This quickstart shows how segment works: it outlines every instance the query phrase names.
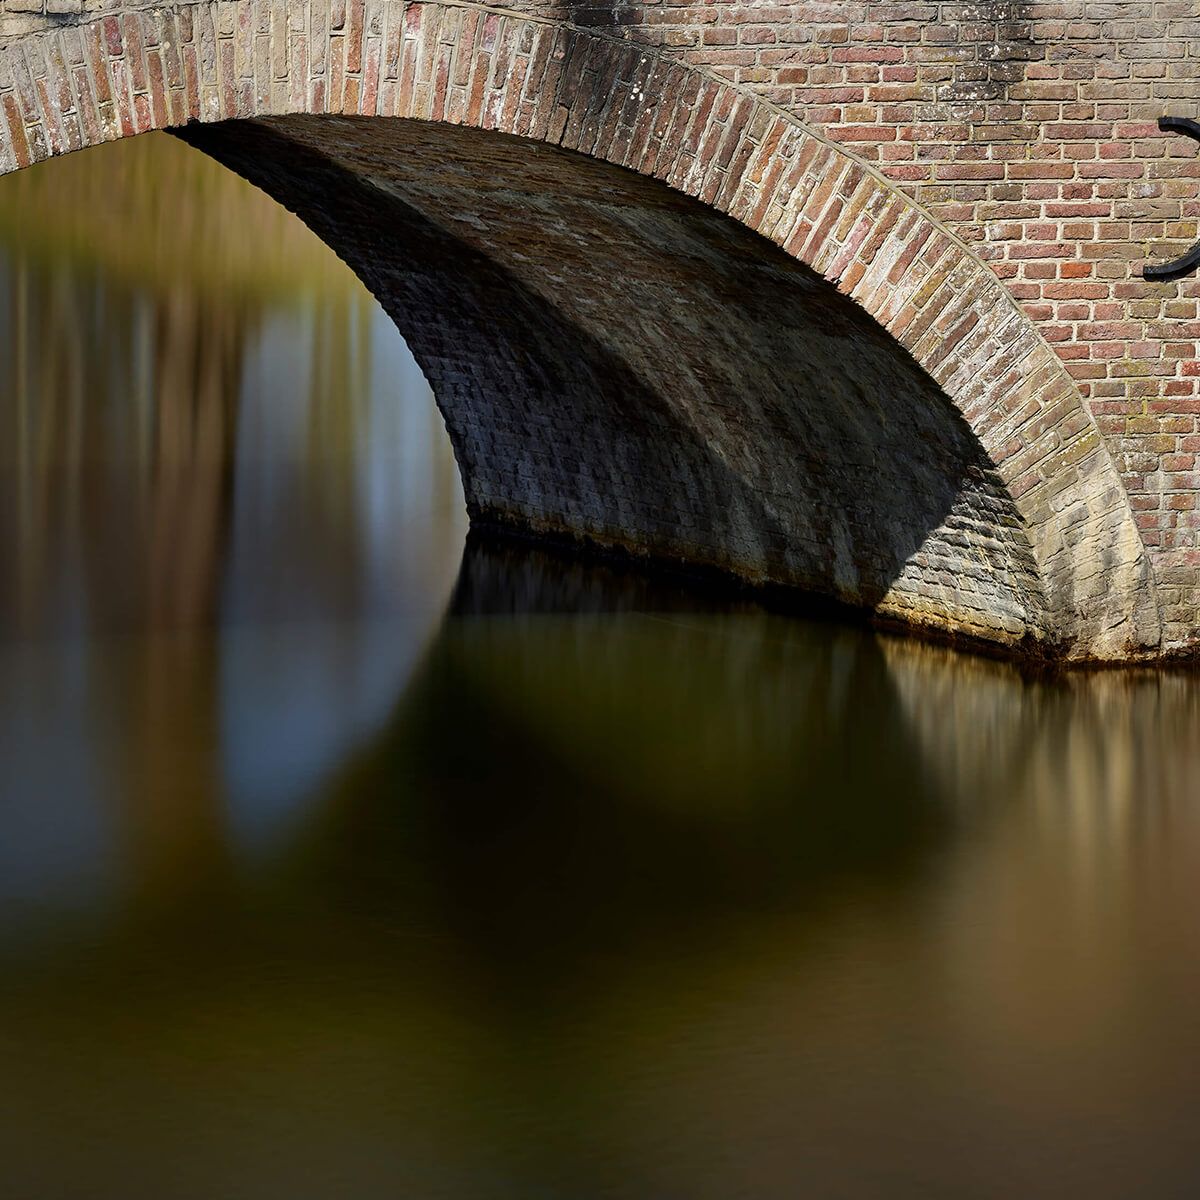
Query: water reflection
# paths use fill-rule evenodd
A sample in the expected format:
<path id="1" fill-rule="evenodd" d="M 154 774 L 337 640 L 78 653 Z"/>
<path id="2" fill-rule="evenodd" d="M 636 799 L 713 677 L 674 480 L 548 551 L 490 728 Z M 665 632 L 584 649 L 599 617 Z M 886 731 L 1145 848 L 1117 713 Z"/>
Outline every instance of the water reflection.
<path id="1" fill-rule="evenodd" d="M 348 272 L 288 214 L 215 164 L 169 139 L 156 137 L 90 152 L 17 176 L 0 195 L 0 361 L 12 364 L 11 385 L 0 392 L 0 730 L 7 828 L 27 828 L 32 840 L 0 842 L 0 889 L 54 908 L 123 888 L 130 855 L 142 874 L 174 874 L 178 859 L 204 848 L 216 861 L 267 836 L 343 753 L 381 719 L 434 622 L 453 578 L 464 521 L 453 462 L 424 381 L 393 328 Z M 154 199 L 175 213 L 175 243 L 158 226 L 119 220 L 89 241 L 66 212 L 54 240 L 44 235 L 66 195 L 100 196 L 117 212 Z M 58 809 L 54 837 L 37 833 L 44 808 Z M 215 236 L 223 219 L 240 256 Z M 214 252 L 182 237 L 209 235 Z"/>
<path id="2" fill-rule="evenodd" d="M 91 927 L 57 952 L 10 947 L 0 1000 L 0 1027 L 22 1031 L 4 1056 L 37 1085 L 6 1113 L 0 1147 L 29 1181 L 113 1178 L 123 1194 L 196 1196 L 284 1189 L 290 1194 L 498 1196 L 687 1196 L 1186 1195 L 1194 1178 L 1190 1128 L 1200 1102 L 1189 1061 L 1200 1045 L 1193 1009 L 1199 959 L 1191 924 L 1200 842 L 1187 770 L 1200 729 L 1191 682 L 1157 675 L 1029 681 L 1012 668 L 874 635 L 701 600 L 674 587 L 479 540 L 469 545 L 448 614 L 382 728 L 347 756 L 272 856 L 230 866 L 196 854 L 101 930 Z M 1153 796 L 1125 790 L 1129 756 L 1160 763 Z M 46 1137 L 73 1130 L 79 1151 L 46 1173 Z"/>
<path id="3" fill-rule="evenodd" d="M 204 262 L 185 278 L 136 263 L 136 243 L 88 254 L 9 237 L 0 252 L 0 351 L 15 377 L 0 397 L 0 1151 L 6 1197 L 507 1197 L 1182 1197 L 1195 1191 L 1200 954 L 1193 918 L 1200 875 L 1200 689 L 1194 676 L 1154 672 L 1030 679 L 1012 666 L 698 594 L 674 582 L 576 561 L 464 534 L 452 463 L 416 371 L 373 305 L 292 256 L 293 285 L 273 290 Z M 264 243 L 272 216 L 240 193 Z"/>

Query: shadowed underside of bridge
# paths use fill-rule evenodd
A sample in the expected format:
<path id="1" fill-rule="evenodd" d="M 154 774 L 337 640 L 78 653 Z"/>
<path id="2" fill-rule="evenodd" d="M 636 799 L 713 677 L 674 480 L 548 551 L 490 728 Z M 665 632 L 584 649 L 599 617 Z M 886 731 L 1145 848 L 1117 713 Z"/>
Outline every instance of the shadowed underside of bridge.
<path id="1" fill-rule="evenodd" d="M 298 116 L 189 128 L 183 135 L 291 207 L 357 271 L 395 320 L 430 380 L 454 442 L 472 521 L 573 538 L 656 558 L 714 567 L 746 579 L 788 585 L 909 620 L 1004 642 L 1019 642 L 1039 628 L 1043 604 L 1037 568 L 1020 515 L 963 419 L 895 341 L 814 272 L 728 218 L 652 180 L 537 142 L 451 126 Z"/>
<path id="2" fill-rule="evenodd" d="M 357 272 L 398 324 L 432 383 L 455 446 L 472 519 L 810 591 L 905 622 L 1059 657 L 1117 659 L 1155 654 L 1161 640 L 1152 575 L 1123 489 L 1071 378 L 986 266 L 891 185 L 778 110 L 653 52 L 563 25 L 448 3 L 384 6 L 373 60 L 368 26 L 335 63 L 296 56 L 295 28 L 327 36 L 331 9 L 315 0 L 275 22 L 268 5 L 188 5 L 28 37 L 0 66 L 0 169 L 150 127 L 173 128 L 298 213 Z M 30 87 L 3 94 L 4 70 L 21 63 Z"/>

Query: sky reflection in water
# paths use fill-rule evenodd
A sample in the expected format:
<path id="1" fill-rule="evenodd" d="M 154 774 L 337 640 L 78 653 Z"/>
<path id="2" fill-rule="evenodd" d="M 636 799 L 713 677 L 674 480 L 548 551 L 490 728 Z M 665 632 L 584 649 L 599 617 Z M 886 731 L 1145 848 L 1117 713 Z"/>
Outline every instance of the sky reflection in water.
<path id="1" fill-rule="evenodd" d="M 56 240 L 10 234 L 47 200 L 31 171 L 0 210 L 0 359 L 15 366 L 0 405 L 0 1155 L 10 1196 L 233 1197 L 991 1197 L 1192 1195 L 1200 1167 L 1192 1130 L 1200 1113 L 1200 950 L 1194 917 L 1200 873 L 1200 693 L 1192 676 L 1145 672 L 1031 681 L 1012 668 L 878 635 L 707 601 L 668 585 L 480 539 L 468 544 L 450 452 L 419 374 L 381 313 L 260 196 L 159 137 L 74 157 L 72 187 L 141 195 L 148 175 L 204 198 L 193 234 L 215 211 L 266 249 L 261 271 L 218 252 L 163 267 L 164 243 L 116 224 L 102 250 L 68 229 Z"/>

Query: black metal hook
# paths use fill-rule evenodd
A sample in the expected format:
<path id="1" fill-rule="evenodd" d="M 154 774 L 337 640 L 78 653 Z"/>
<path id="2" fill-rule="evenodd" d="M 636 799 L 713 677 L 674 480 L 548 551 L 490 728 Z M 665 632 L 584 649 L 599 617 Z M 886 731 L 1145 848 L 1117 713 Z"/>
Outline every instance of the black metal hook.
<path id="1" fill-rule="evenodd" d="M 1200 243 L 1197 243 L 1184 255 L 1167 263 L 1158 265 L 1148 264 L 1143 268 L 1143 277 L 1147 279 L 1160 280 L 1174 279 L 1189 273 L 1200 266 Z M 1187 118 L 1159 117 L 1158 126 L 1161 131 L 1181 133 L 1200 142 L 1200 123 Z"/>

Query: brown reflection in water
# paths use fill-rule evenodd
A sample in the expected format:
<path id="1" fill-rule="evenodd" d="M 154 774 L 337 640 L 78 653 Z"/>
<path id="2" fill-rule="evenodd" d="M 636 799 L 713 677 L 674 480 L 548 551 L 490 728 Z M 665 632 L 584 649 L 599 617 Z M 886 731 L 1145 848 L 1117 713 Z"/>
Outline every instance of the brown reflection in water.
<path id="1" fill-rule="evenodd" d="M 1194 1000 L 1200 993 L 1200 929 L 1192 919 L 1200 900 L 1200 679 L 1182 670 L 1109 672 L 1030 682 L 1008 667 L 890 641 L 884 646 L 890 670 L 932 772 L 936 773 L 968 834 L 943 882 L 936 918 L 948 968 L 945 979 L 977 1079 L 999 1103 L 1019 1104 L 1061 1127 L 1062 1137 L 1078 1137 L 1089 1119 L 1106 1122 L 1115 1135 L 1122 1122 L 1143 1123 L 1146 1110 L 1158 1113 L 1165 1144 L 1171 1144 L 1200 1095 L 1189 1060 L 1197 1051 Z"/>
<path id="2" fill-rule="evenodd" d="M 240 380 L 247 326 L 245 315 L 226 307 L 203 309 L 193 293 L 174 291 L 158 303 L 153 341 L 153 394 L 158 397 L 148 507 L 150 511 L 148 624 L 152 629 L 209 626 L 216 618 L 217 582 L 232 499 L 231 472 L 235 456 Z"/>
<path id="3" fill-rule="evenodd" d="M 17 965 L 0 988 L 0 1026 L 23 1033 L 6 1060 L 38 1075 L 20 1108 L 0 1098 L 0 1148 L 20 1180 L 104 1179 L 125 1198 L 249 1193 L 464 1196 L 929 1197 L 1181 1196 L 1194 1184 L 1200 956 L 1191 924 L 1200 842 L 1191 777 L 1200 729 L 1194 686 L 1181 676 L 1080 676 L 1065 682 L 1029 681 L 1011 668 L 835 626 L 797 622 L 741 603 L 712 605 L 633 576 L 473 544 L 451 612 L 387 725 L 369 747 L 346 760 L 287 848 L 185 911 L 150 904 L 83 953 L 64 954 L 37 973 Z M 38 1176 L 31 1111 L 80 1138 L 78 1154 Z M 1160 757 L 1157 796 L 1129 793 L 1127 760 Z"/>
<path id="4" fill-rule="evenodd" d="M 16 537 L 7 521 L 0 556 L 17 573 L 16 613 L 6 614 L 3 638 L 56 639 L 74 627 L 73 637 L 137 637 L 138 667 L 91 677 L 95 709 L 105 712 L 114 734 L 105 750 L 122 799 L 133 879 L 171 878 L 184 858 L 210 862 L 227 854 L 221 808 L 216 662 L 212 641 L 232 498 L 230 474 L 236 449 L 239 389 L 246 342 L 253 334 L 257 314 L 245 304 L 205 301 L 183 286 L 161 294 L 128 294 L 60 264 L 47 272 L 19 259 L 13 274 L 20 319 L 12 336 L 18 386 L 4 398 L 10 422 L 16 415 L 15 461 L 6 462 L 4 487 L 17 489 Z"/>
<path id="5" fill-rule="evenodd" d="M 145 598 L 130 615 L 140 638 L 146 636 L 139 678 L 132 679 L 128 702 L 139 715 L 123 723 L 126 733 L 128 846 L 135 863 L 130 875 L 153 896 L 187 867 L 213 874 L 230 854 L 221 799 L 224 791 L 219 753 L 219 664 L 211 631 L 219 619 L 219 588 L 231 517 L 241 374 L 246 339 L 253 330 L 254 314 L 230 306 L 204 305 L 192 291 L 174 289 L 156 300 L 150 346 L 150 395 L 154 400 L 147 488 L 142 504 L 149 521 L 145 533 Z M 116 538 L 84 530 L 88 545 L 103 556 Z"/>
<path id="6" fill-rule="evenodd" d="M 212 161 L 169 138 L 154 136 L 47 163 L 0 185 L 0 362 L 11 364 L 0 398 L 0 653 L 39 654 L 58 665 L 72 645 L 85 682 L 87 723 L 55 751 L 79 755 L 83 732 L 99 743 L 86 771 L 98 797 L 113 797 L 137 883 L 151 892 L 205 878 L 229 858 L 222 736 L 222 639 L 230 627 L 312 621 L 333 625 L 386 616 L 426 584 L 387 576 L 386 546 L 369 531 L 363 477 L 394 427 L 381 428 L 371 393 L 374 305 L 352 274 L 289 213 Z M 417 448 L 435 481 L 455 473 L 445 438 Z M 394 509 L 374 517 L 394 524 L 397 544 L 422 517 Z M 239 469 L 244 490 L 241 557 L 233 544 Z M 425 567 L 431 593 L 443 590 L 441 554 Z M 453 516 L 435 533 L 444 534 L 452 556 L 459 535 Z M 50 708 L 72 683 L 46 684 Z"/>
<path id="7" fill-rule="evenodd" d="M 108 570 L 109 580 L 86 579 L 84 593 L 97 625 L 197 626 L 213 620 L 223 523 L 227 520 L 245 352 L 267 318 L 280 312 L 307 312 L 322 332 L 310 347 L 304 386 L 314 487 L 322 485 L 320 458 L 337 459 L 341 479 L 353 479 L 366 359 L 367 298 L 354 276 L 289 213 L 217 164 L 167 136 L 156 134 L 58 159 L 5 180 L 0 190 L 0 253 L 7 261 L 6 327 L 0 330 L 0 360 L 11 363 L 10 385 L 0 393 L 0 469 L 16 476 L 0 567 L 18 578 L 0 597 L 0 636 L 49 634 L 72 602 L 74 584 L 62 580 L 64 552 L 96 553 L 88 571 Z"/>

